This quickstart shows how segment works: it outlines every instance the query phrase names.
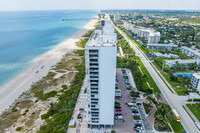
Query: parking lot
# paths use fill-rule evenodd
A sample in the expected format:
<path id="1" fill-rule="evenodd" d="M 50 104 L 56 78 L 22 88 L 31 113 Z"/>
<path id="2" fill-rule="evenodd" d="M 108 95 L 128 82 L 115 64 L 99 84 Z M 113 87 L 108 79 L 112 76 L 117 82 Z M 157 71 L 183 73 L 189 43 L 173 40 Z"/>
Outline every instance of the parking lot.
<path id="1" fill-rule="evenodd" d="M 136 133 L 136 131 L 134 129 L 135 124 L 133 120 L 132 112 L 131 107 L 129 107 L 127 103 L 132 102 L 133 100 L 130 96 L 129 92 L 126 87 L 126 86 L 121 69 L 118 68 L 117 71 L 118 87 L 120 90 L 121 88 L 122 98 L 123 99 L 116 99 L 116 102 L 119 102 L 121 105 L 122 112 L 119 112 L 123 114 L 122 115 L 123 119 L 121 120 L 115 120 L 115 125 L 113 126 L 113 130 L 114 130 L 118 133 Z"/>

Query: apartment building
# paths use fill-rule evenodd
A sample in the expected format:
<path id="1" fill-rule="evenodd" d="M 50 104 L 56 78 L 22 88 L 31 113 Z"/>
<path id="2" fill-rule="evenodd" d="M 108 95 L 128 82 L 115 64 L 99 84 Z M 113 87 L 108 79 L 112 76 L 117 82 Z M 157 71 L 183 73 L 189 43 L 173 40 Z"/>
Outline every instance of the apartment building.
<path id="1" fill-rule="evenodd" d="M 133 31 L 138 36 L 142 38 L 143 38 L 148 41 L 148 43 L 156 44 L 157 43 L 160 41 L 160 32 L 158 32 L 152 29 L 148 28 L 134 28 Z"/>
<path id="2" fill-rule="evenodd" d="M 199 67 L 200 65 L 200 60 L 186 60 L 177 59 L 173 60 L 165 60 L 167 65 L 170 67 L 174 67 L 178 64 L 177 63 L 181 65 L 184 65 L 188 68 L 190 68 L 190 65 L 188 64 L 196 63 Z"/>
<path id="3" fill-rule="evenodd" d="M 101 22 L 103 26 L 99 27 L 97 27 L 88 41 L 85 47 L 85 54 L 86 72 L 88 100 L 88 116 L 89 122 L 88 126 L 91 127 L 111 127 L 114 123 L 114 112 L 115 90 L 116 66 L 117 44 L 117 36 L 115 32 L 114 33 L 114 28 L 110 20 L 101 20 Z"/>
<path id="4" fill-rule="evenodd" d="M 200 73 L 193 73 L 193 75 L 191 79 L 192 88 L 198 90 L 196 91 L 200 91 L 200 82 L 199 84 L 200 80 Z"/>
<path id="5" fill-rule="evenodd" d="M 124 22 L 124 25 L 123 25 L 125 29 L 132 31 L 134 30 L 134 25 L 127 22 Z"/>
<path id="6" fill-rule="evenodd" d="M 118 21 L 121 20 L 121 15 L 119 14 L 114 14 L 114 21 Z"/>
<path id="7" fill-rule="evenodd" d="M 194 58 L 194 59 L 198 59 L 196 60 L 200 59 L 200 53 L 197 51 L 185 46 L 183 46 L 182 48 L 181 46 L 181 51 L 187 55 Z"/>
<path id="8" fill-rule="evenodd" d="M 147 44 L 147 48 L 149 49 L 158 50 L 162 49 L 165 50 L 171 50 L 172 48 L 177 49 L 178 49 L 178 45 L 172 44 Z"/>

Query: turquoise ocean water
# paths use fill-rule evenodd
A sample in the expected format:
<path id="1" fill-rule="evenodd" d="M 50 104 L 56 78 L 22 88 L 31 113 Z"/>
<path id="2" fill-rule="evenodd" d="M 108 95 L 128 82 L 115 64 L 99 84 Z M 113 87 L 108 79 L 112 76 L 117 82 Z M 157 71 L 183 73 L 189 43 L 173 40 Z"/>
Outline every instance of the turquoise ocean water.
<path id="1" fill-rule="evenodd" d="M 17 74 L 30 64 L 35 58 L 46 52 L 50 50 L 64 40 L 68 38 L 77 32 L 87 23 L 88 23 L 90 18 L 93 18 L 97 11 L 21 11 L 17 12 L 11 11 L 13 12 L 0 12 L 0 85 L 3 85 L 7 81 Z M 73 19 L 66 21 L 61 21 L 64 19 Z"/>

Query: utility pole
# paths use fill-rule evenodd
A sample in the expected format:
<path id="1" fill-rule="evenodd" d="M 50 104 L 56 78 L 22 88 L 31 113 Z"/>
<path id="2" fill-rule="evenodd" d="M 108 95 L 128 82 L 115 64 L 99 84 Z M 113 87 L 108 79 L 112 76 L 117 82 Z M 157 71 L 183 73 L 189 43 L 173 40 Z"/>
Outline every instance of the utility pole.
<path id="1" fill-rule="evenodd" d="M 191 106 L 193 104 L 194 98 L 194 92 L 191 94 L 193 94 L 192 99 L 192 101 Z"/>
<path id="2" fill-rule="evenodd" d="M 164 63 L 165 63 L 163 60 L 162 72 L 164 68 Z"/>

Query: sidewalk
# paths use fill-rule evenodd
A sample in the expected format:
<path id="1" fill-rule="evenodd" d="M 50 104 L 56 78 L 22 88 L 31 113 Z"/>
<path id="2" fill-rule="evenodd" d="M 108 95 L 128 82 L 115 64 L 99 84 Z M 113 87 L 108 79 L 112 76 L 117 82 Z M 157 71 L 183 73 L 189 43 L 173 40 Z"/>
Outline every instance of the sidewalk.
<path id="1" fill-rule="evenodd" d="M 130 83 L 130 84 L 133 88 L 134 91 L 138 91 L 134 81 L 134 79 L 130 70 L 131 69 L 126 69 L 128 73 L 127 72 L 128 76 L 129 79 Z"/>
<path id="2" fill-rule="evenodd" d="M 88 125 L 88 121 L 86 109 L 87 97 L 87 93 L 84 93 L 86 86 L 86 80 L 85 78 L 79 95 L 74 111 L 72 117 L 72 119 L 76 121 L 76 127 L 74 128 L 70 128 L 69 126 L 68 131 L 67 133 L 86 133 L 90 132 L 90 129 L 86 126 Z M 82 119 L 77 119 L 77 117 L 79 113 L 81 113 Z M 82 108 L 85 110 L 81 112 L 79 109 Z"/>

